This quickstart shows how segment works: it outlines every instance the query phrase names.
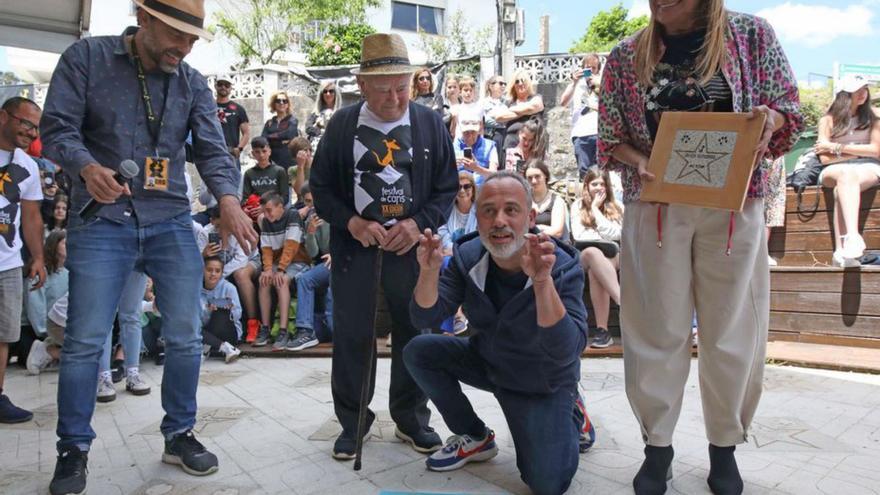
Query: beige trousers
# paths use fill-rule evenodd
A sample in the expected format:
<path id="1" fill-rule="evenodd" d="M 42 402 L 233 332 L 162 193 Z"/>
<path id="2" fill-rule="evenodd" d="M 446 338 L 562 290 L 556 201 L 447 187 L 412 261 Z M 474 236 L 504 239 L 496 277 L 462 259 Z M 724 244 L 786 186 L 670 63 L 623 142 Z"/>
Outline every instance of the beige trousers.
<path id="1" fill-rule="evenodd" d="M 693 313 L 696 309 L 699 328 L 699 379 L 706 432 L 709 442 L 718 446 L 732 446 L 746 441 L 747 432 L 760 398 L 769 321 L 769 274 L 762 199 L 748 199 L 742 212 L 734 215 L 735 225 L 730 256 L 726 255 L 731 212 L 678 205 L 665 205 L 661 208 L 662 228 L 662 247 L 658 247 L 658 206 L 640 202 L 628 204 L 623 224 L 620 261 L 621 299 L 621 324 L 624 353 L 626 392 L 647 444 L 654 446 L 670 446 L 680 411 L 691 359 L 690 333 Z"/>

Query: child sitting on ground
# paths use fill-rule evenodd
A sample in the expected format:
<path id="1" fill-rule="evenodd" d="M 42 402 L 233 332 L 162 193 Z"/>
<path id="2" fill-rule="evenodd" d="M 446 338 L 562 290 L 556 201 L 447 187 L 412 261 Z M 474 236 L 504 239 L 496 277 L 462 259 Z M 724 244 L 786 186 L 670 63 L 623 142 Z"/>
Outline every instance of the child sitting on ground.
<path id="1" fill-rule="evenodd" d="M 203 286 L 200 295 L 200 318 L 202 329 L 203 344 L 208 348 L 206 353 L 221 353 L 225 358 L 226 363 L 231 363 L 240 356 L 241 351 L 234 346 L 241 337 L 241 317 L 242 311 L 237 290 L 234 285 L 223 278 L 223 262 L 218 256 L 205 258 Z"/>

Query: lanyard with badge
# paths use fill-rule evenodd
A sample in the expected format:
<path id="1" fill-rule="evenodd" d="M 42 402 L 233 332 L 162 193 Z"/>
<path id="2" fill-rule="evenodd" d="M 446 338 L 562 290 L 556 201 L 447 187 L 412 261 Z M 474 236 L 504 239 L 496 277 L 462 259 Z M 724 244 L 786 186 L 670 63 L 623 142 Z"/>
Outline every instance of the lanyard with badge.
<path id="1" fill-rule="evenodd" d="M 147 127 L 152 139 L 154 155 L 146 157 L 144 171 L 145 175 L 144 190 L 167 191 L 169 182 L 169 172 L 170 158 L 159 156 L 158 147 L 158 142 L 163 120 L 155 114 L 146 80 L 145 70 L 136 48 L 134 35 L 131 39 L 131 51 L 137 70 L 137 77 L 139 82 L 147 120 Z M 164 116 L 168 98 L 168 80 L 166 76 L 165 87 L 165 97 L 163 103 L 162 115 Z"/>

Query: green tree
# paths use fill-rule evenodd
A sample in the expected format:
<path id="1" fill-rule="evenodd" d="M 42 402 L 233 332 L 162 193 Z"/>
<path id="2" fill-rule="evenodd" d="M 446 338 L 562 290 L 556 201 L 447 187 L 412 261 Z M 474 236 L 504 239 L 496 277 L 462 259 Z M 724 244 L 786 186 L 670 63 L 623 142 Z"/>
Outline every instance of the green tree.
<path id="1" fill-rule="evenodd" d="M 2 71 L 0 74 L 0 85 L 13 85 L 23 83 L 13 72 Z"/>
<path id="2" fill-rule="evenodd" d="M 326 34 L 323 38 L 310 41 L 306 44 L 309 65 L 314 66 L 348 65 L 358 63 L 360 59 L 361 41 L 368 35 L 376 32 L 370 25 L 358 23 L 356 24 L 335 24 L 329 27 Z"/>
<path id="3" fill-rule="evenodd" d="M 301 32 L 310 22 L 319 21 L 334 23 L 344 20 L 351 23 L 362 23 L 366 15 L 366 8 L 380 5 L 380 0 L 224 0 L 213 17 L 212 30 L 233 41 L 243 66 L 255 61 L 265 65 L 277 61 L 278 54 L 288 48 L 294 35 Z"/>
<path id="4" fill-rule="evenodd" d="M 487 25 L 473 31 L 462 9 L 458 9 L 451 15 L 446 24 L 445 35 L 441 36 L 420 33 L 422 49 L 426 54 L 429 62 L 438 63 L 451 59 L 461 58 L 482 54 L 491 53 L 492 49 L 490 39 L 493 33 L 493 25 Z"/>
<path id="5" fill-rule="evenodd" d="M 628 19 L 629 11 L 619 4 L 606 11 L 600 11 L 592 19 L 585 34 L 571 46 L 570 53 L 599 52 L 608 52 L 622 40 L 628 36 L 647 26 L 649 18 L 645 15 Z"/>
<path id="6" fill-rule="evenodd" d="M 807 129 L 817 126 L 819 119 L 826 113 L 833 100 L 833 91 L 831 79 L 825 86 L 817 88 L 815 87 L 799 86 L 799 91 L 801 106 L 801 112 L 804 117 Z"/>

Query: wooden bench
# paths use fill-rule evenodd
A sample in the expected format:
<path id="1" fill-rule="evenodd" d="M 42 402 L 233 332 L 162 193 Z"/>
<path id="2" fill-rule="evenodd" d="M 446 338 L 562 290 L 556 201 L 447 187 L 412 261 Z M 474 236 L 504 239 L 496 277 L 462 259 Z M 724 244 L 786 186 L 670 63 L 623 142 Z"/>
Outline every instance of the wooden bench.
<path id="1" fill-rule="evenodd" d="M 770 339 L 774 340 L 880 348 L 880 265 L 849 269 L 830 267 L 834 248 L 833 219 L 833 190 L 822 189 L 818 197 L 819 203 L 815 213 L 810 213 L 817 197 L 814 187 L 803 194 L 803 204 L 799 213 L 796 193 L 789 189 L 786 199 L 786 225 L 772 230 L 769 246 L 771 255 L 778 260 L 779 266 L 771 269 Z M 880 195 L 877 187 L 862 193 L 859 226 L 869 250 L 880 251 Z"/>

